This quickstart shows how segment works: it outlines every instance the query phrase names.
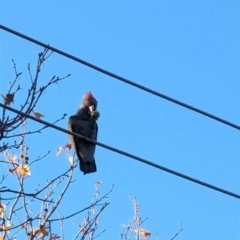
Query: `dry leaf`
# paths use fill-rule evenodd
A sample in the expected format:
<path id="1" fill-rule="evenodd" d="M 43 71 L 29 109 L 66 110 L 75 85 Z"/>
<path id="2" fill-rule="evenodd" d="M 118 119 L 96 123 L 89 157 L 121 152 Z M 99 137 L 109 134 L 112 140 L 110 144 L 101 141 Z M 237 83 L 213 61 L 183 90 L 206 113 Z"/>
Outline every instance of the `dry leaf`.
<path id="1" fill-rule="evenodd" d="M 17 172 L 23 177 L 28 176 L 26 175 L 31 175 L 31 173 L 29 169 L 29 167 L 30 166 L 26 165 L 23 167 L 19 166 L 16 168 L 16 172 Z"/>
<path id="2" fill-rule="evenodd" d="M 38 234 L 42 234 L 44 236 L 48 236 L 48 231 L 46 229 L 45 224 L 41 225 L 40 226 L 40 227 L 38 231 Z"/>
<path id="3" fill-rule="evenodd" d="M 71 166 L 73 166 L 73 156 L 71 155 L 69 155 L 69 158 L 68 158 Z"/>
<path id="4" fill-rule="evenodd" d="M 7 170 L 11 173 L 14 174 L 16 172 L 17 168 L 16 166 L 15 168 Z"/>
<path id="5" fill-rule="evenodd" d="M 26 228 L 27 226 L 27 222 L 26 222 L 22 224 L 21 227 L 22 228 Z"/>
<path id="6" fill-rule="evenodd" d="M 4 219 L 3 218 L 4 216 L 4 212 L 6 208 L 6 205 L 2 203 L 0 203 L 0 218 Z"/>
<path id="7" fill-rule="evenodd" d="M 144 229 L 140 229 L 139 232 L 140 236 L 141 236 L 147 239 L 148 238 L 150 237 L 151 233 Z"/>
<path id="8" fill-rule="evenodd" d="M 59 156 L 60 156 L 61 152 L 63 148 L 61 145 L 57 150 L 57 151 L 56 155 Z"/>
<path id="9" fill-rule="evenodd" d="M 102 185 L 102 182 L 100 181 L 95 181 L 95 185 L 96 184 Z"/>
<path id="10" fill-rule="evenodd" d="M 11 222 L 9 221 L 7 221 L 5 225 L 5 229 L 8 230 L 9 230 L 9 228 L 13 226 Z"/>
<path id="11" fill-rule="evenodd" d="M 29 236 L 31 236 L 36 233 L 37 233 L 38 230 L 34 231 L 36 230 L 31 229 L 31 230 L 27 232 L 28 237 Z"/>
<path id="12" fill-rule="evenodd" d="M 0 228 L 1 231 L 5 231 L 9 232 L 9 228 L 12 226 L 13 226 L 10 221 L 6 221 L 6 224 L 5 225 L 1 225 Z"/>
<path id="13" fill-rule="evenodd" d="M 66 149 L 71 150 L 72 146 L 72 145 L 67 143 L 64 147 L 64 148 L 68 148 Z"/>
<path id="14" fill-rule="evenodd" d="M 41 112 L 36 112 L 32 111 L 34 115 L 37 119 L 41 119 L 41 118 L 45 116 L 40 113 Z"/>
<path id="15" fill-rule="evenodd" d="M 11 163 L 16 161 L 17 159 L 17 155 L 13 155 L 15 156 L 8 157 L 8 161 L 11 162 Z"/>
<path id="16" fill-rule="evenodd" d="M 5 104 L 7 105 L 11 105 L 9 104 L 13 103 L 14 99 L 14 94 L 7 94 L 5 97 Z"/>
<path id="17" fill-rule="evenodd" d="M 60 238 L 61 237 L 56 234 L 55 234 L 50 236 L 50 240 L 55 240 Z M 0 240 L 1 240 L 1 239 L 0 238 Z"/>

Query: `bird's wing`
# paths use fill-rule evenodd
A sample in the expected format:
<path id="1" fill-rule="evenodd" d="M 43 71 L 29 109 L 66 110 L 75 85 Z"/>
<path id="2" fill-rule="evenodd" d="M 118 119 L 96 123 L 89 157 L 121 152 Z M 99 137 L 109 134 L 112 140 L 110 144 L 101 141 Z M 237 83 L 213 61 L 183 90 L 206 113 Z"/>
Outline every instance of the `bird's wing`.
<path id="1" fill-rule="evenodd" d="M 95 149 L 95 145 L 81 138 L 80 138 L 70 135 L 69 137 L 73 146 L 75 149 L 76 154 L 80 162 L 80 170 L 84 172 L 85 173 L 96 172 L 96 164 L 93 156 L 94 154 Z M 68 130 L 77 133 L 92 139 L 96 141 L 97 125 L 96 125 L 91 122 L 90 124 L 88 121 L 82 120 L 78 118 L 76 120 L 75 116 L 71 116 L 69 120 L 68 125 Z M 90 163 L 87 159 L 87 163 L 85 158 L 83 159 L 80 154 L 82 154 L 87 157 L 88 157 L 89 152 L 92 156 L 92 159 Z"/>
<path id="2" fill-rule="evenodd" d="M 71 116 L 69 119 L 68 123 L 68 127 L 69 131 L 71 131 L 78 134 L 83 135 L 84 135 L 84 130 L 83 126 L 79 120 L 74 118 L 76 117 L 75 116 Z M 81 159 L 81 157 L 79 155 L 79 143 L 80 143 L 86 140 L 79 138 L 75 136 L 69 135 L 69 137 L 79 159 L 80 161 Z"/>

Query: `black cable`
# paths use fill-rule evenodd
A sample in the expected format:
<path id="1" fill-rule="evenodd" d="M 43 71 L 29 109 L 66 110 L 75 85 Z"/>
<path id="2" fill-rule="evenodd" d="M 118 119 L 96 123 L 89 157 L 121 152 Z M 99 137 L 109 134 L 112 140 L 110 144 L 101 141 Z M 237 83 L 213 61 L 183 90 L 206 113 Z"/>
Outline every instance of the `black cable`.
<path id="1" fill-rule="evenodd" d="M 93 140 L 86 137 L 82 135 L 72 132 L 40 119 L 38 119 L 30 115 L 13 108 L 0 103 L 0 107 L 4 108 L 8 110 L 16 113 L 26 117 L 40 123 L 52 128 L 53 128 L 76 137 L 82 138 L 86 140 L 104 148 L 120 154 L 139 161 L 146 164 L 161 170 L 177 176 L 206 187 L 225 194 L 240 199 L 240 195 L 215 186 L 199 180 L 188 176 L 178 172 L 162 166 L 139 157 L 123 151 L 104 144 Z"/>
<path id="2" fill-rule="evenodd" d="M 42 46 L 55 52 L 82 64 L 94 69 L 102 73 L 114 78 L 131 85 L 145 91 L 164 99 L 196 112 L 229 126 L 237 129 L 240 130 L 240 126 L 228 121 L 214 115 L 206 112 L 197 108 L 165 95 L 144 86 L 136 83 L 120 76 L 103 69 L 74 56 L 67 53 L 49 45 L 41 42 L 28 36 L 11 29 L 6 27 L 0 24 L 0 28 L 6 31 L 25 39 L 38 45 Z"/>

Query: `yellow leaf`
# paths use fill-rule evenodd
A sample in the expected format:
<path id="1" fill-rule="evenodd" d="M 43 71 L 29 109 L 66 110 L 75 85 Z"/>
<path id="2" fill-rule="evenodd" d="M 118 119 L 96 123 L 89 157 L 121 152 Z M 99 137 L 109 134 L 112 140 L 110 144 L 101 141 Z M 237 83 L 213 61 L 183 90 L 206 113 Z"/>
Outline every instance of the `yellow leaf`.
<path id="1" fill-rule="evenodd" d="M 13 156 L 8 157 L 8 161 L 11 162 L 11 163 L 16 161 L 17 159 L 17 155 L 13 155 Z"/>
<path id="2" fill-rule="evenodd" d="M 5 225 L 1 225 L 0 228 L 1 231 L 4 231 L 9 232 L 9 228 L 12 226 L 13 226 L 10 221 L 7 221 Z"/>
<path id="3" fill-rule="evenodd" d="M 6 230 L 7 230 L 12 226 L 13 226 L 10 221 L 7 221 L 5 225 Z"/>
<path id="4" fill-rule="evenodd" d="M 34 116 L 38 119 L 42 119 L 41 118 L 45 116 L 40 113 L 41 112 L 36 112 L 32 111 Z"/>
<path id="5" fill-rule="evenodd" d="M 31 175 L 31 173 L 29 169 L 29 167 L 30 166 L 26 165 L 23 167 L 19 166 L 16 168 L 16 172 L 17 172 L 23 177 L 25 177 L 27 175 Z"/>

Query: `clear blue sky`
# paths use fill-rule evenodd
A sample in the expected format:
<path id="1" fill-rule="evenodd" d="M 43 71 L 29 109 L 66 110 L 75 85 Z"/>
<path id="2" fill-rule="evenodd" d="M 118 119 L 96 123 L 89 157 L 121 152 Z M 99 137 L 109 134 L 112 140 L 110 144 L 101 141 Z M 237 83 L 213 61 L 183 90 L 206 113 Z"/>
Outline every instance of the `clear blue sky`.
<path id="1" fill-rule="evenodd" d="M 240 2 L 236 0 L 230 1 L 191 1 L 73 1 L 69 2 L 57 1 L 9 1 L 0 2 L 0 23 L 53 46 L 138 83 L 240 125 L 240 82 Z M 239 172 L 240 168 L 240 136 L 237 130 L 118 81 L 57 54 L 53 54 L 49 60 L 45 63 L 41 73 L 40 84 L 44 84 L 54 75 L 64 76 L 71 72 L 71 77 L 63 81 L 61 85 L 51 87 L 42 98 L 36 110 L 44 114 L 44 120 L 52 122 L 67 113 L 67 118 L 57 125 L 66 127 L 68 117 L 75 113 L 84 93 L 90 89 L 98 100 L 100 113 L 98 141 L 145 158 L 156 163 L 233 192 L 240 194 Z M 61 207 L 61 213 L 65 215 L 87 205 L 90 201 L 94 190 L 93 182 L 97 180 L 104 182 L 100 192 L 105 193 L 114 183 L 115 187 L 109 199 L 111 203 L 102 216 L 100 229 L 108 229 L 99 239 L 120 239 L 121 223 L 127 223 L 133 214 L 129 194 L 136 196 L 141 206 L 141 217 L 149 217 L 144 227 L 152 233 L 152 240 L 157 232 L 162 240 L 171 238 L 182 221 L 184 229 L 178 239 L 240 239 L 240 200 L 231 197 L 182 179 L 136 161 L 101 148 L 97 146 L 96 157 L 98 172 L 87 176 L 76 170 L 75 181 Z M 23 72 L 21 83 L 25 88 L 17 98 L 13 107 L 18 107 L 26 92 L 29 80 L 26 64 L 30 63 L 34 72 L 38 54 L 42 48 L 6 32 L 0 29 L 1 48 L 0 67 L 1 76 L 0 92 L 4 93 L 14 76 L 11 59 L 14 59 L 19 70 Z M 32 169 L 32 177 L 28 180 L 34 189 L 40 180 L 43 185 L 45 178 L 39 172 L 44 172 L 48 179 L 52 176 L 56 176 L 68 166 L 64 154 L 58 159 L 55 154 L 56 149 L 68 141 L 66 134 L 49 129 L 33 138 L 28 137 L 30 159 L 34 159 L 50 150 L 50 154 L 38 169 Z M 65 228 L 67 239 L 71 239 L 77 228 Z M 39 125 L 29 121 L 29 130 Z M 82 219 L 76 217 L 75 221 L 80 223 Z"/>

